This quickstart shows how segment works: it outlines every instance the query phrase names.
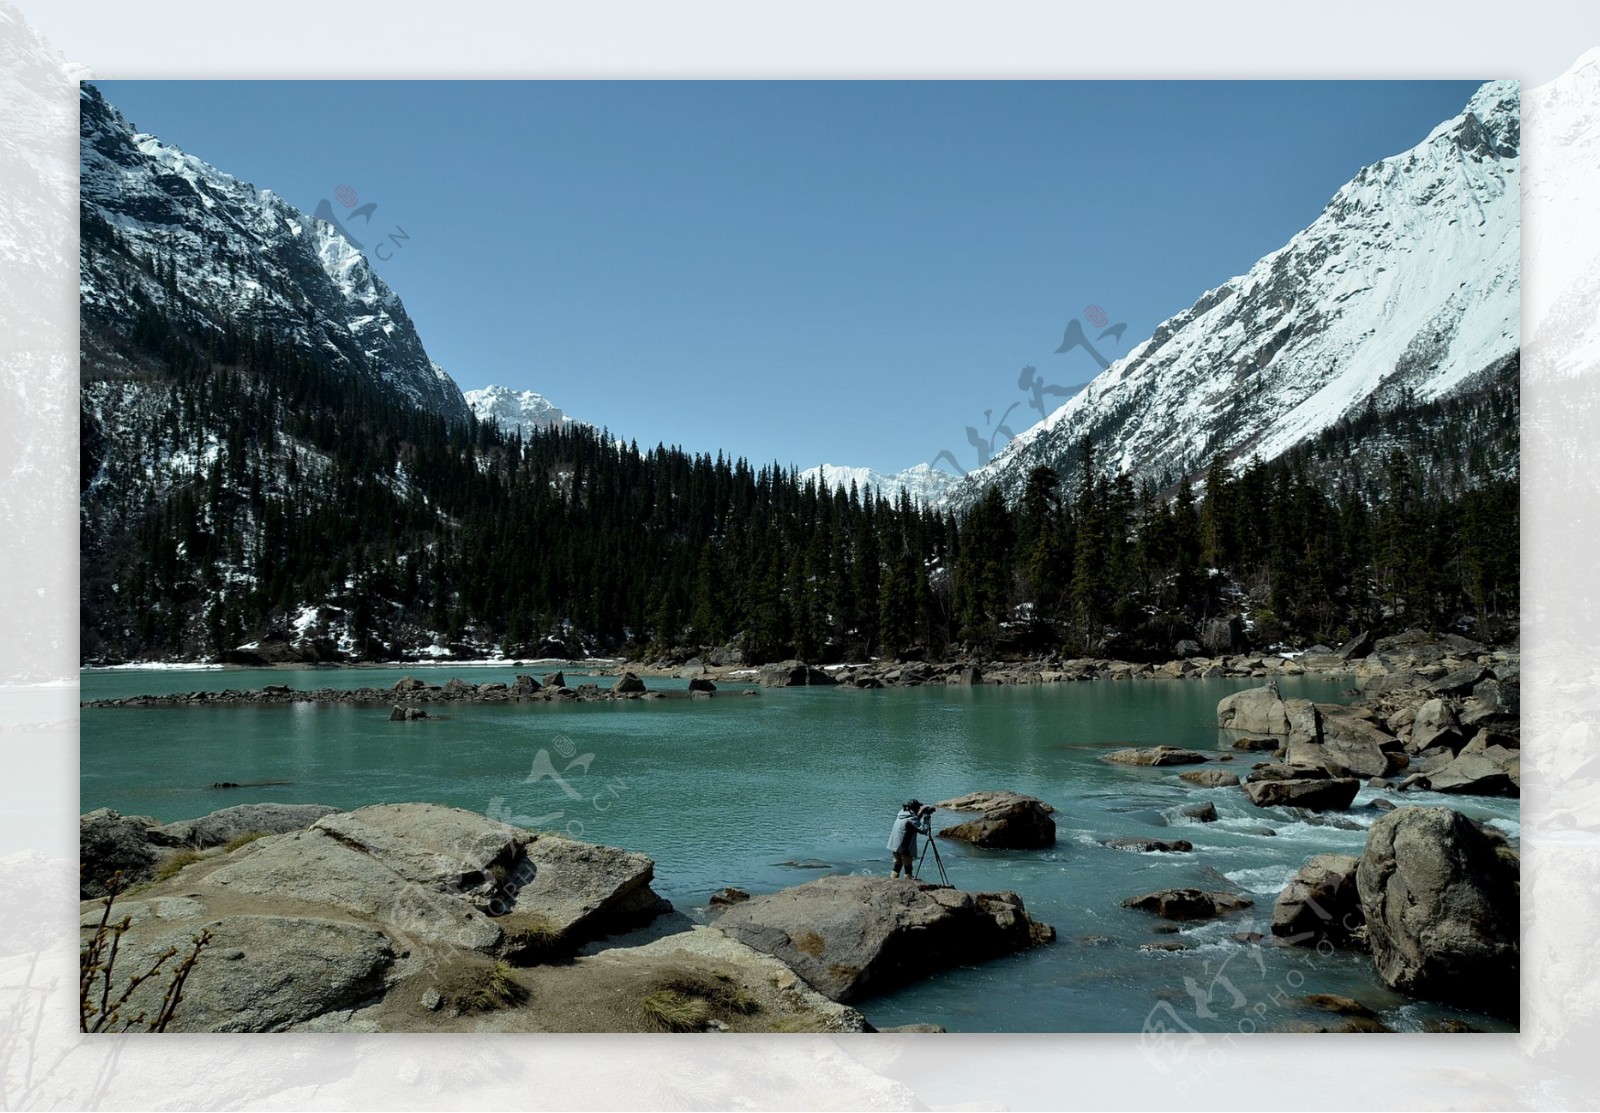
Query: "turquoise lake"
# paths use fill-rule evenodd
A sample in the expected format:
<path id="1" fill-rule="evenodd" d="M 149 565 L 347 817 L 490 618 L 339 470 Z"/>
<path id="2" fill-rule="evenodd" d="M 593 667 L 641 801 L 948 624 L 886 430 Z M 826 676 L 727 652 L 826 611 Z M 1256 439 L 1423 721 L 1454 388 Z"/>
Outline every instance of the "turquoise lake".
<path id="1" fill-rule="evenodd" d="M 763 690 L 757 698 L 736 695 L 746 685 L 724 682 L 715 699 L 443 706 L 436 720 L 391 724 L 386 706 L 320 705 L 82 709 L 80 811 L 103 806 L 171 821 L 253 801 L 322 803 L 348 809 L 377 802 L 434 801 L 649 854 L 657 863 L 656 889 L 684 913 L 703 920 L 708 895 L 728 884 L 764 893 L 831 872 L 888 873 L 887 833 L 898 803 L 913 795 L 930 802 L 981 789 L 1010 789 L 1039 796 L 1057 808 L 1058 845 L 1042 852 L 983 852 L 940 841 L 944 863 L 958 888 L 1015 890 L 1034 916 L 1056 926 L 1058 943 L 998 961 L 950 971 L 858 1005 L 875 1025 L 934 1022 L 954 1031 L 1252 1032 L 1297 1019 L 1328 1019 L 1296 1002 L 1305 993 L 1332 992 L 1357 997 L 1396 1030 L 1421 1030 L 1427 1021 L 1454 1016 L 1481 1030 L 1507 1030 L 1507 1022 L 1411 1001 L 1380 986 L 1365 954 L 1239 943 L 1233 932 L 1267 932 L 1273 899 L 1306 858 L 1326 850 L 1359 854 L 1377 811 L 1365 787 L 1350 812 L 1321 817 L 1252 806 L 1238 788 L 1202 789 L 1178 780 L 1177 769 L 1126 768 L 1100 760 L 1109 748 L 1162 744 L 1231 752 L 1214 724 L 1217 701 L 1255 680 L 1159 680 L 1018 686 Z M 482 683 L 546 669 L 456 665 L 367 670 L 107 670 L 82 673 L 82 699 L 287 684 L 298 689 L 386 686 L 404 675 Z M 1242 891 L 1257 903 L 1242 914 L 1161 934 L 1159 918 L 1118 907 L 1121 899 L 1171 885 Z M 1518 801 L 1417 793 L 1406 803 L 1448 804 L 1518 837 Z M 1193 853 L 1139 854 L 1100 845 L 1118 834 L 1188 839 Z M 1281 679 L 1283 694 L 1340 702 L 1349 679 L 1309 676 Z M 1177 806 L 1212 800 L 1218 822 L 1178 822 Z M 216 781 L 288 783 L 217 791 Z M 1185 951 L 1146 951 L 1140 944 L 1174 941 Z M 652 689 L 683 689 L 684 681 L 646 679 Z M 1243 775 L 1254 756 L 1241 753 L 1229 768 Z"/>

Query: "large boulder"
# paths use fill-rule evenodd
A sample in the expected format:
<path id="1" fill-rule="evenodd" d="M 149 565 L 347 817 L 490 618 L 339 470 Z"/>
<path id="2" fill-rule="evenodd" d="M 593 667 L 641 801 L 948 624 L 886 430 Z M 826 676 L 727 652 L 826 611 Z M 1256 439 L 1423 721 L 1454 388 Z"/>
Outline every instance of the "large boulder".
<path id="1" fill-rule="evenodd" d="M 852 1000 L 901 985 L 941 969 L 998 957 L 1053 939 L 1054 930 L 1029 918 L 1020 898 L 1009 892 L 969 893 L 912 881 L 838 874 L 746 901 L 727 910 L 715 924 L 718 931 L 748 946 L 781 959 L 814 988 L 835 1001 Z"/>
<path id="2" fill-rule="evenodd" d="M 1343 943 L 1355 936 L 1364 922 L 1355 876 L 1359 859 L 1354 855 L 1318 854 L 1305 863 L 1277 897 L 1272 913 L 1271 930 L 1274 935 L 1288 937 L 1286 942 L 1314 945 L 1325 938 Z"/>
<path id="3" fill-rule="evenodd" d="M 1242 620 L 1237 616 L 1210 619 L 1201 626 L 1199 637 L 1200 643 L 1211 656 L 1219 656 L 1243 651 L 1246 647 Z"/>
<path id="4" fill-rule="evenodd" d="M 836 683 L 835 679 L 826 672 L 808 665 L 804 662 L 796 660 L 762 665 L 757 676 L 762 687 L 780 687 L 826 685 L 832 685 Z"/>
<path id="5" fill-rule="evenodd" d="M 1449 703 L 1440 697 L 1435 697 L 1424 702 L 1417 708 L 1413 719 L 1407 749 L 1414 753 L 1439 746 L 1446 746 L 1457 750 L 1464 740 L 1460 732 L 1460 722 L 1456 713 Z"/>
<path id="6" fill-rule="evenodd" d="M 1123 907 L 1152 912 L 1166 919 L 1185 921 L 1207 919 L 1253 906 L 1252 899 L 1240 895 L 1216 891 L 1205 891 L 1195 888 L 1172 888 L 1128 898 L 1121 902 Z"/>
<path id="7" fill-rule="evenodd" d="M 991 849 L 1037 849 L 1052 846 L 1056 843 L 1056 825 L 1048 808 L 1035 798 L 1020 797 L 982 811 L 977 817 L 938 831 L 939 837 L 967 842 L 976 846 Z"/>
<path id="8" fill-rule="evenodd" d="M 651 888 L 654 861 L 646 855 L 617 848 L 584 843 L 552 835 L 541 835 L 526 846 L 526 857 L 536 869 L 536 874 L 516 892 L 513 916 L 506 921 L 514 926 L 518 916 L 533 917 L 552 928 L 568 941 L 610 934 L 671 909 Z"/>
<path id="9" fill-rule="evenodd" d="M 1519 864 L 1505 840 L 1452 809 L 1408 807 L 1393 811 L 1373 824 L 1355 875 L 1376 970 L 1384 984 L 1408 994 L 1511 1015 L 1516 1009 L 1519 975 Z"/>
<path id="10" fill-rule="evenodd" d="M 122 975 L 148 970 L 162 950 L 175 947 L 180 957 L 189 953 L 193 939 L 203 928 L 213 935 L 184 984 L 181 1001 L 167 1030 L 182 1032 L 277 1032 L 333 1011 L 353 1009 L 381 992 L 396 958 L 392 942 L 383 932 L 367 926 L 309 916 L 242 914 L 214 918 L 174 916 L 146 921 L 152 930 L 128 932 L 119 948 L 116 966 L 118 987 L 125 985 Z M 141 984 L 120 1009 L 123 1017 L 157 1013 L 170 978 L 159 976 Z M 137 903 L 117 911 L 139 913 L 142 907 Z M 171 959 L 163 968 L 163 975 L 179 960 Z"/>
<path id="11" fill-rule="evenodd" d="M 1479 731 L 1449 764 L 1429 774 L 1432 790 L 1448 793 L 1486 795 L 1520 796 L 1520 748 L 1511 748 L 1501 743 L 1509 740 L 1488 731 Z"/>
<path id="12" fill-rule="evenodd" d="M 1223 698 L 1218 704 L 1217 719 L 1219 727 L 1254 736 L 1267 735 L 1286 737 L 1290 731 L 1284 703 L 1274 685 L 1240 691 Z"/>
<path id="13" fill-rule="evenodd" d="M 1210 759 L 1205 753 L 1162 745 L 1151 748 L 1129 748 L 1113 751 L 1103 755 L 1106 761 L 1121 764 L 1144 766 L 1164 766 L 1203 763 Z"/>
<path id="14" fill-rule="evenodd" d="M 1370 632 L 1364 631 L 1351 639 L 1338 649 L 1335 654 L 1340 660 L 1347 661 L 1367 657 L 1374 649 L 1374 640 Z"/>
<path id="15" fill-rule="evenodd" d="M 225 808 L 198 819 L 179 821 L 156 828 L 152 837 L 168 845 L 201 848 L 220 846 L 247 834 L 278 834 L 307 827 L 321 819 L 340 810 L 331 806 L 315 804 L 254 803 Z"/>
<path id="16" fill-rule="evenodd" d="M 1300 779 L 1248 782 L 1243 786 L 1248 799 L 1258 807 L 1281 805 L 1300 807 L 1313 811 L 1339 810 L 1348 808 L 1361 787 L 1361 781 L 1355 778 L 1338 778 L 1334 779 Z"/>
<path id="17" fill-rule="evenodd" d="M 155 819 L 144 816 L 125 816 L 107 807 L 80 815 L 80 898 L 85 899 L 104 897 L 107 892 L 106 884 L 115 873 L 122 873 L 123 888 L 148 880 L 152 875 L 159 851 L 152 845 L 151 834 L 161 826 Z"/>
<path id="18" fill-rule="evenodd" d="M 616 695 L 643 694 L 647 689 L 642 680 L 633 671 L 624 671 L 612 686 L 611 692 Z"/>
<path id="19" fill-rule="evenodd" d="M 1318 739 L 1308 739 L 1297 735 L 1289 739 L 1285 758 L 1292 763 L 1321 766 L 1333 775 L 1365 778 L 1383 775 L 1392 768 L 1387 747 L 1400 748 L 1396 740 L 1366 718 L 1332 705 L 1318 708 Z"/>

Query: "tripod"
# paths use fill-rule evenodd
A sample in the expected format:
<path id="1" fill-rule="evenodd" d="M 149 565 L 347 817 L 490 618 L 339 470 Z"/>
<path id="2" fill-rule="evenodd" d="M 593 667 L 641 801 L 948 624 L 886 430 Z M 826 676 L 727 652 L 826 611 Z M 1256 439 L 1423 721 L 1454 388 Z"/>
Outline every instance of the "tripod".
<path id="1" fill-rule="evenodd" d="M 933 852 L 938 872 L 941 879 L 941 888 L 955 888 L 949 879 L 931 830 L 926 837 L 924 847 L 913 876 L 920 880 L 920 872 L 925 861 L 930 847 Z"/>

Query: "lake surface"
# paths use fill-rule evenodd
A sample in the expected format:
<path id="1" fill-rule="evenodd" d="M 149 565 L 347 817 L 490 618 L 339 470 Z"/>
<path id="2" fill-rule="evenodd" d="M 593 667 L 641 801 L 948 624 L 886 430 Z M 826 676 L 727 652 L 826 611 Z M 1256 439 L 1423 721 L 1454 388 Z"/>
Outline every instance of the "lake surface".
<path id="1" fill-rule="evenodd" d="M 390 724 L 386 706 L 317 705 L 82 709 L 81 811 L 104 806 L 172 821 L 255 800 L 321 803 L 348 809 L 377 802 L 433 801 L 648 854 L 657 861 L 657 891 L 699 919 L 709 895 L 727 884 L 765 893 L 830 872 L 887 874 L 887 833 L 899 802 L 912 795 L 931 802 L 980 789 L 1010 789 L 1039 796 L 1057 808 L 1058 844 L 1046 851 L 987 852 L 939 842 L 952 883 L 965 890 L 1011 889 L 1059 933 L 1055 946 L 944 974 L 859 1004 L 874 1025 L 935 1022 L 953 1031 L 1059 1031 L 1246 1032 L 1317 1016 L 1295 1001 L 1313 991 L 1354 995 L 1398 1030 L 1418 1030 L 1429 1020 L 1455 1016 L 1482 1030 L 1506 1030 L 1505 1022 L 1408 1000 L 1379 986 L 1364 954 L 1238 943 L 1235 931 L 1268 932 L 1273 899 L 1307 857 L 1329 851 L 1359 854 L 1377 812 L 1365 787 L 1351 811 L 1317 820 L 1283 808 L 1257 809 L 1235 788 L 1203 789 L 1178 780 L 1179 770 L 1123 767 L 1100 760 L 1107 750 L 1131 744 L 1227 749 L 1214 723 L 1217 700 L 1255 680 L 1157 680 L 1028 686 L 770 689 L 751 699 L 724 682 L 716 698 L 588 703 L 448 704 L 436 720 Z M 457 666 L 380 669 L 85 671 L 81 695 L 87 699 L 287 684 L 298 689 L 386 686 L 403 675 L 481 683 L 545 669 Z M 1257 901 L 1246 913 L 1158 934 L 1165 920 L 1119 907 L 1122 898 L 1170 885 L 1233 889 Z M 1417 793 L 1407 803 L 1448 804 L 1518 837 L 1518 801 Z M 1100 841 L 1119 834 L 1188 839 L 1192 854 L 1139 854 L 1105 848 Z M 1347 679 L 1310 676 L 1280 679 L 1283 694 L 1342 703 Z M 1174 809 L 1204 799 L 1216 804 L 1217 823 L 1182 823 Z M 1183 952 L 1143 951 L 1141 943 L 1184 942 Z M 215 791 L 215 781 L 287 783 Z M 652 689 L 682 689 L 684 681 L 646 679 Z M 1243 775 L 1254 756 L 1242 753 L 1229 767 Z"/>

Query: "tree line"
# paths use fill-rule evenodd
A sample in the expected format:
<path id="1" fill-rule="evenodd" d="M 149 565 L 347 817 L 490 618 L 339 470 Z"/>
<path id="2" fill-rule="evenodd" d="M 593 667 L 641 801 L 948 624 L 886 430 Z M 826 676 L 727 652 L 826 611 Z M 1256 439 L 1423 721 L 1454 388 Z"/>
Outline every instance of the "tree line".
<path id="1" fill-rule="evenodd" d="M 608 431 L 579 425 L 523 435 L 481 422 L 452 423 L 394 398 L 376 378 L 333 372 L 316 356 L 249 329 L 197 329 L 155 305 L 106 343 L 120 352 L 114 368 L 85 379 L 82 636 L 85 658 L 216 655 L 290 625 L 306 605 L 347 636 L 354 656 L 385 657 L 438 637 L 529 656 L 549 637 L 600 652 L 646 654 L 739 641 L 747 661 L 1052 651 L 1163 656 L 1214 616 L 1243 614 L 1259 642 L 1334 642 L 1357 630 L 1452 625 L 1465 617 L 1489 637 L 1516 619 L 1518 586 L 1515 368 L 1465 400 L 1365 411 L 1275 462 L 1215 460 L 1204 475 L 1161 491 L 1104 470 L 1095 444 L 1082 442 L 1068 468 L 1035 468 L 1015 505 L 992 489 L 960 514 L 855 489 L 826 490 L 784 466 L 619 442 Z"/>

